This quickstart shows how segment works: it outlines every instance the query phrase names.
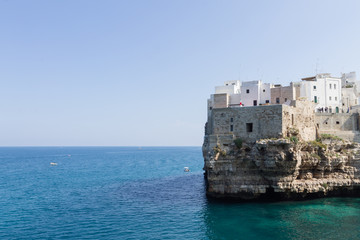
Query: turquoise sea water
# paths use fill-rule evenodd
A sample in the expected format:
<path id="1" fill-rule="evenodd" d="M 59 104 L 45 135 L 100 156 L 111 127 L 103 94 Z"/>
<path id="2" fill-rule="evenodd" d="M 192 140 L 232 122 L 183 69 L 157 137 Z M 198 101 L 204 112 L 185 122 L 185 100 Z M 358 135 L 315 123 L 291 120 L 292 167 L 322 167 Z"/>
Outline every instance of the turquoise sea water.
<path id="1" fill-rule="evenodd" d="M 200 147 L 145 147 L 141 148 L 131 147 L 55 147 L 0 148 L 0 239 L 318 239 L 360 239 L 360 198 L 333 198 L 299 202 L 263 203 L 220 203 L 208 200 L 205 195 L 203 172 L 203 161 Z M 184 172 L 182 167 L 189 167 L 191 172 Z M 49 163 L 54 161 L 59 165 L 53 166 Z"/>

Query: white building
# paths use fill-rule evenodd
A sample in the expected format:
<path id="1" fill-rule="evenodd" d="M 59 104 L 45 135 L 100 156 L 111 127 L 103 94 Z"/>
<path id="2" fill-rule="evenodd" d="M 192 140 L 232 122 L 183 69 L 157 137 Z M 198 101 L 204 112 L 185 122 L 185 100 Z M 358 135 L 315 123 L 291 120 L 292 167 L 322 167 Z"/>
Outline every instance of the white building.
<path id="1" fill-rule="evenodd" d="M 256 106 L 262 104 L 270 104 L 271 97 L 271 93 L 270 89 L 272 86 L 272 84 L 266 83 L 262 83 L 261 79 L 256 81 L 253 81 L 243 82 L 241 86 L 241 101 L 244 106 Z"/>
<path id="2" fill-rule="evenodd" d="M 233 80 L 235 81 L 225 81 L 223 86 L 216 86 L 215 89 L 215 94 L 222 93 L 235 94 L 240 94 L 240 92 L 241 82 L 237 80 Z"/>
<path id="3" fill-rule="evenodd" d="M 241 95 L 240 94 L 241 86 L 241 82 L 237 80 L 232 80 L 234 81 L 226 81 L 223 86 L 216 86 L 215 89 L 215 94 L 228 94 L 228 104 L 231 106 L 239 106 L 241 101 L 240 99 Z"/>
<path id="4" fill-rule="evenodd" d="M 300 97 L 303 97 L 310 101 L 316 102 L 316 111 L 340 112 L 342 105 L 342 96 L 341 92 L 342 86 L 342 82 L 341 78 L 337 78 L 333 77 L 329 74 L 318 74 L 313 77 L 303 78 L 300 84 Z"/>
<path id="5" fill-rule="evenodd" d="M 360 91 L 360 82 L 356 80 L 356 74 L 355 72 L 352 72 L 348 73 L 342 74 L 341 81 L 342 79 L 342 108 L 344 112 L 348 112 L 354 106 L 358 105 L 359 101 Z"/>

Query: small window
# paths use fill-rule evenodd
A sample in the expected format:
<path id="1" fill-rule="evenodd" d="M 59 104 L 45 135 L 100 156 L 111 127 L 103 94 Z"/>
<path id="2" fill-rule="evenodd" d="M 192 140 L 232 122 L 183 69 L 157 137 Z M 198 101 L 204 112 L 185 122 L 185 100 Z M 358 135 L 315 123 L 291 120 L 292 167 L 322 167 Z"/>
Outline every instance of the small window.
<path id="1" fill-rule="evenodd" d="M 249 93 L 250 92 L 248 88 L 246 91 L 246 93 Z"/>
<path id="2" fill-rule="evenodd" d="M 280 104 L 280 98 L 276 98 L 276 104 Z"/>
<path id="3" fill-rule="evenodd" d="M 285 103 L 287 100 L 287 98 L 285 98 Z"/>
<path id="4" fill-rule="evenodd" d="M 269 103 L 269 100 L 266 100 L 266 103 Z"/>
<path id="5" fill-rule="evenodd" d="M 340 122 L 338 121 L 336 121 L 336 124 L 340 124 Z"/>
<path id="6" fill-rule="evenodd" d="M 333 97 L 329 96 L 329 100 L 332 100 L 332 98 Z"/>
<path id="7" fill-rule="evenodd" d="M 212 107 L 208 108 L 211 110 L 212 110 Z"/>
<path id="8" fill-rule="evenodd" d="M 336 84 L 334 84 L 334 89 L 336 89 Z"/>
<path id="9" fill-rule="evenodd" d="M 247 132 L 253 132 L 253 123 L 246 123 L 246 128 Z"/>
<path id="10" fill-rule="evenodd" d="M 318 102 L 317 97 L 318 96 L 314 96 L 314 102 L 317 103 Z"/>
<path id="11" fill-rule="evenodd" d="M 230 130 L 232 133 L 233 129 L 233 125 L 230 125 Z"/>
<path id="12" fill-rule="evenodd" d="M 233 118 L 230 118 L 230 122 L 233 122 Z"/>
<path id="13" fill-rule="evenodd" d="M 337 97 L 335 97 L 335 101 L 337 101 Z"/>
<path id="14" fill-rule="evenodd" d="M 342 106 L 345 106 L 345 103 L 343 103 Z"/>
<path id="15" fill-rule="evenodd" d="M 253 102 L 253 106 L 257 106 L 257 100 L 254 100 Z"/>
<path id="16" fill-rule="evenodd" d="M 265 92 L 265 89 L 263 89 L 263 92 Z"/>
<path id="17" fill-rule="evenodd" d="M 225 85 L 228 86 L 228 84 Z"/>
<path id="18" fill-rule="evenodd" d="M 232 83 L 232 85 L 235 85 L 235 83 Z"/>
<path id="19" fill-rule="evenodd" d="M 313 89 L 316 90 L 316 86 L 313 86 Z"/>
<path id="20" fill-rule="evenodd" d="M 325 122 L 326 126 L 328 123 L 329 122 Z"/>
<path id="21" fill-rule="evenodd" d="M 329 84 L 329 88 L 332 89 L 332 84 Z"/>

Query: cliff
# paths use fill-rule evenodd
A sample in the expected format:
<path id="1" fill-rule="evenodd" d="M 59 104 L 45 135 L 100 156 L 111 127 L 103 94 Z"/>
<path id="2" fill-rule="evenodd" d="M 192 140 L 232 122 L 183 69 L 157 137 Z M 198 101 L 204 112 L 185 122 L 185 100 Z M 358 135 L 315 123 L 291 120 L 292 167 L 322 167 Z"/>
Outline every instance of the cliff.
<path id="1" fill-rule="evenodd" d="M 250 200 L 262 199 L 269 200 L 284 200 L 331 196 L 358 195 L 360 192 L 360 144 L 347 141 L 331 136 L 325 136 L 322 140 L 314 141 L 300 141 L 296 138 L 262 139 L 255 142 L 246 143 L 230 134 L 222 135 L 206 135 L 203 146 L 205 176 L 207 187 L 207 195 L 211 197 Z"/>

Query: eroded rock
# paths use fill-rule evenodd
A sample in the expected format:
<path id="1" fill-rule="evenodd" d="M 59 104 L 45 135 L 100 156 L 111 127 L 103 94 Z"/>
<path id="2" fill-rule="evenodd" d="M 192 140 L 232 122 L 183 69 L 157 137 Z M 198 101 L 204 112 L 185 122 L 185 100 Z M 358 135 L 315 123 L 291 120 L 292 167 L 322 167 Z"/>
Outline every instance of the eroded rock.
<path id="1" fill-rule="evenodd" d="M 231 198 L 247 200 L 264 199 L 268 200 L 279 199 L 283 200 L 292 199 L 300 199 L 310 197 L 318 197 L 334 195 L 351 195 L 360 193 L 360 177 L 359 173 L 360 161 L 360 144 L 344 141 L 330 141 L 326 143 L 302 142 L 295 143 L 287 139 L 264 139 L 251 143 L 244 143 L 240 148 L 227 142 L 225 146 L 220 141 L 216 141 L 216 147 L 210 142 L 209 138 L 205 138 L 203 148 L 205 177 L 207 184 L 207 192 L 208 196 L 219 198 Z M 219 154 L 220 150 L 227 154 Z"/>

